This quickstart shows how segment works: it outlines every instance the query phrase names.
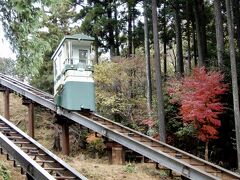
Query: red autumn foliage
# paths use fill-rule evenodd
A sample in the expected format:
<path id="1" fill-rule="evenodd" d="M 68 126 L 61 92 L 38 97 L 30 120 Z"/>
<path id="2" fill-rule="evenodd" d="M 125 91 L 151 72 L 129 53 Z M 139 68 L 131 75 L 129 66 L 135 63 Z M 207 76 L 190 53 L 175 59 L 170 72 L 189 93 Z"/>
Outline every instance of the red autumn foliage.
<path id="1" fill-rule="evenodd" d="M 224 76 L 219 72 L 215 71 L 211 71 L 207 72 L 204 67 L 201 68 L 195 68 L 191 76 L 186 77 L 177 83 L 176 88 L 174 88 L 174 82 L 167 91 L 172 98 L 172 103 L 179 103 L 180 107 L 180 114 L 182 118 L 185 123 L 193 123 L 193 124 L 197 131 L 197 138 L 205 142 L 209 141 L 211 139 L 216 139 L 218 133 L 217 128 L 221 127 L 221 122 L 218 118 L 218 115 L 224 111 L 224 105 L 220 102 L 219 95 L 225 94 L 228 89 L 228 85 L 223 82 Z"/>
<path id="2" fill-rule="evenodd" d="M 142 121 L 142 124 L 146 125 L 150 128 L 151 128 L 155 125 L 155 121 L 154 123 L 153 119 L 149 119 L 151 118 L 147 119 L 146 119 Z"/>

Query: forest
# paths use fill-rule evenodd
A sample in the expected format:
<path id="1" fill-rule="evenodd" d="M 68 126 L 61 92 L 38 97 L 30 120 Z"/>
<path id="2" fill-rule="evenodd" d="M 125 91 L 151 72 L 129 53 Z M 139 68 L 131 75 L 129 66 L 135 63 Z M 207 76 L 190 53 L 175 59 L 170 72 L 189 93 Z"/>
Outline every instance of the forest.
<path id="1" fill-rule="evenodd" d="M 240 2 L 236 0 L 168 0 L 163 1 L 151 0 L 49 0 L 0 0 L 0 20 L 4 29 L 5 35 L 18 59 L 0 59 L 0 72 L 25 80 L 34 86 L 53 94 L 53 67 L 51 57 L 64 35 L 71 35 L 81 33 L 94 37 L 93 45 L 95 54 L 93 61 L 94 65 L 94 77 L 96 89 L 96 98 L 97 112 L 102 115 L 122 124 L 205 159 L 216 164 L 232 170 L 240 170 L 240 121 L 238 84 L 240 52 Z"/>

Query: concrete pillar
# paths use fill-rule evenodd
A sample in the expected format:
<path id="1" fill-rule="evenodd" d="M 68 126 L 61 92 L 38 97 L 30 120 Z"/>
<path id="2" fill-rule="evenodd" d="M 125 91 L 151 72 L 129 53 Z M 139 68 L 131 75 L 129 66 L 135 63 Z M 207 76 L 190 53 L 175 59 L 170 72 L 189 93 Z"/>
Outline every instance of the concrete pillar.
<path id="1" fill-rule="evenodd" d="M 63 122 L 61 126 L 62 126 L 62 147 L 64 155 L 67 155 L 68 156 L 70 152 L 69 141 L 69 126 L 67 122 Z"/>
<path id="2" fill-rule="evenodd" d="M 30 137 L 34 138 L 34 103 L 30 102 L 28 105 L 28 132 Z"/>
<path id="3" fill-rule="evenodd" d="M 6 89 L 4 92 L 4 117 L 9 120 L 10 120 L 10 109 L 9 111 L 10 107 L 9 94 L 10 94 L 9 89 Z"/>

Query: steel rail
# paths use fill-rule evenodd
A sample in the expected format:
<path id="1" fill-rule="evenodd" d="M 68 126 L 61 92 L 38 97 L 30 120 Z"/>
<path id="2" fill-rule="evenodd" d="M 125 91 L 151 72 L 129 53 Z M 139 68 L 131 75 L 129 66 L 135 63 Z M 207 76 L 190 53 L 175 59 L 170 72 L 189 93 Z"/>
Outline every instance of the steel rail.
<path id="1" fill-rule="evenodd" d="M 13 156 L 15 161 L 16 160 L 20 165 L 31 177 L 35 179 L 48 180 L 54 180 L 54 178 L 45 170 L 38 164 L 33 160 L 23 151 L 16 145 L 0 132 L 0 148 L 3 148 L 12 158 Z"/>
<path id="2" fill-rule="evenodd" d="M 93 119 L 93 120 L 97 118 L 98 120 L 98 117 L 101 122 L 101 120 L 105 121 L 100 124 L 104 124 L 104 122 L 109 122 L 106 124 L 115 125 L 121 129 L 121 131 L 126 130 L 123 134 L 127 134 L 130 138 L 134 139 L 134 137 L 136 137 L 142 139 L 142 140 L 147 139 L 155 146 L 159 145 L 159 147 L 165 147 L 174 152 L 173 154 L 179 157 L 177 158 L 180 159 L 185 159 L 182 157 L 187 157 L 195 160 L 199 163 L 203 163 L 205 165 L 210 166 L 233 177 L 236 177 L 240 179 L 240 174 L 237 174 L 231 171 L 216 165 L 200 158 L 184 151 L 177 148 L 168 144 L 158 141 L 155 139 L 139 132 L 127 127 L 122 125 L 122 124 L 112 121 L 106 118 L 95 113 L 91 113 L 92 117 L 90 118 Z"/>
<path id="3" fill-rule="evenodd" d="M 76 178 L 74 179 L 80 179 L 84 180 L 88 179 L 81 174 L 66 163 L 61 159 L 54 154 L 39 143 L 32 138 L 26 134 L 20 129 L 6 119 L 4 117 L 0 116 L 0 123 L 3 123 L 5 128 L 2 130 L 2 128 L 1 130 L 2 125 L 0 125 L 0 132 L 5 130 L 4 129 L 6 129 L 7 129 L 5 133 L 8 134 L 9 134 L 9 130 L 13 133 L 14 131 L 13 140 L 15 136 L 21 137 L 21 141 L 18 145 L 20 144 L 21 145 L 21 142 L 28 142 L 28 144 L 32 144 L 34 149 L 38 149 L 38 151 L 41 151 L 41 154 L 45 154 L 45 159 L 48 159 L 46 162 L 50 159 L 51 163 L 53 161 L 59 165 L 56 166 L 60 166 L 63 167 L 68 174 L 70 174 Z M 20 149 L 26 146 L 22 146 L 23 147 L 19 147 Z M 16 141 L 13 141 L 13 143 L 16 143 Z M 8 137 L 11 138 L 11 136 Z M 43 161 L 44 163 L 44 158 Z"/>
<path id="4" fill-rule="evenodd" d="M 118 132 L 118 130 L 113 129 L 99 123 L 91 119 L 81 115 L 77 113 L 74 113 L 63 110 L 58 110 L 58 114 L 62 115 L 94 131 L 120 144 L 131 149 L 136 152 L 155 161 L 168 168 L 183 175 L 184 176 L 195 180 L 199 180 L 206 179 L 204 180 L 213 179 L 221 179 L 217 177 L 200 170 L 176 158 L 172 157 L 166 153 L 159 151 L 157 151 L 153 148 L 133 139 L 128 136 Z"/>
<path id="5" fill-rule="evenodd" d="M 98 133 L 135 151 L 172 170 L 181 174 L 186 177 L 193 179 L 240 179 L 240 175 L 213 164 L 176 148 L 164 143 L 162 143 L 141 133 L 138 132 L 98 115 L 99 114 L 91 113 L 88 117 L 75 112 L 70 112 L 61 108 L 56 108 L 54 102 L 44 98 L 34 93 L 35 89 L 31 92 L 30 88 L 26 89 L 24 84 L 20 82 L 14 84 L 11 79 L 6 77 L 2 78 L 0 76 L 0 84 L 7 87 L 28 98 L 56 112 L 57 114 L 62 115 Z M 40 101 L 36 101 L 37 98 Z M 48 100 L 48 103 L 44 102 Z"/>
<path id="6" fill-rule="evenodd" d="M 27 88 L 26 89 L 25 84 L 18 82 L 14 81 L 10 78 L 9 77 L 2 74 L 0 76 L 0 83 L 1 85 L 6 87 L 19 94 L 43 106 L 53 111 L 55 111 L 57 110 L 56 106 L 52 100 L 52 97 L 51 97 L 46 98 L 46 97 L 43 93 L 41 97 L 39 94 L 38 95 L 34 89 L 34 91 L 32 90 L 31 92 L 31 88 Z M 41 91 L 38 92 L 41 93 Z"/>
<path id="7" fill-rule="evenodd" d="M 102 122 L 98 122 L 92 117 L 88 118 L 75 112 L 69 112 L 63 109 L 59 109 L 58 114 L 62 115 L 106 137 L 125 146 L 142 155 L 170 169 L 181 174 L 186 177 L 196 180 L 209 179 L 227 179 L 225 180 L 234 179 L 240 179 L 240 175 L 232 172 L 213 164 L 199 158 L 190 154 L 173 147 L 164 143 L 161 143 L 149 137 L 131 129 L 114 122 L 108 120 L 111 124 L 115 124 L 116 126 L 107 125 Z M 174 152 L 174 154 L 179 154 L 184 155 L 193 160 L 192 164 L 184 161 L 183 158 L 178 158 L 169 154 Z M 145 143 L 138 139 L 138 140 L 134 139 L 135 134 L 137 134 L 147 139 Z M 206 172 L 216 168 L 220 173 L 216 172 L 209 173 Z M 194 163 L 199 161 L 204 164 Z M 203 169 L 197 165 L 204 167 L 209 166 Z M 166 152 L 162 151 L 166 147 Z M 102 116 L 97 115 L 98 118 Z M 126 133 L 123 131 L 127 129 Z M 153 144 L 154 141 L 157 145 Z"/>
<path id="8" fill-rule="evenodd" d="M 50 94 L 46 92 L 36 88 L 37 87 L 34 87 L 15 78 L 5 75 L 1 73 L 0 72 L 0 77 L 11 81 L 12 82 L 13 82 L 22 86 L 25 88 L 27 88 L 27 89 L 35 91 L 42 94 L 43 95 L 49 96 L 49 98 L 53 98 L 54 97 Z"/>

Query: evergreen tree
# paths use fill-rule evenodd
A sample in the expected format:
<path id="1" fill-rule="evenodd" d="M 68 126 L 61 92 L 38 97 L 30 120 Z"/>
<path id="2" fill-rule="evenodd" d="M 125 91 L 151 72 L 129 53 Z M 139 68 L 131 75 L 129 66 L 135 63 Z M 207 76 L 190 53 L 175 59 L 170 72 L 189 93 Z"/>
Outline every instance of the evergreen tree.
<path id="1" fill-rule="evenodd" d="M 178 75 L 183 75 L 184 71 L 183 57 L 182 42 L 181 22 L 179 9 L 180 9 L 179 5 L 179 1 L 177 0 L 175 0 L 174 6 L 175 16 L 175 25 L 176 33 L 175 31 L 176 37 L 176 43 L 177 49 L 176 47 L 177 54 L 177 58 L 176 71 Z"/>
<path id="2" fill-rule="evenodd" d="M 157 12 L 157 5 L 156 0 L 152 0 L 152 9 L 153 27 L 154 43 L 155 65 L 155 69 L 156 73 L 155 74 L 156 78 L 157 96 L 157 102 L 158 110 L 157 108 L 158 114 L 158 121 L 159 131 L 160 141 L 165 142 L 166 140 L 166 139 L 165 118 L 163 102 L 162 82 L 161 73 L 160 57 L 159 44 L 158 30 L 157 23 L 158 25 Z"/>
<path id="3" fill-rule="evenodd" d="M 221 11 L 221 1 L 217 0 L 214 0 L 214 8 L 215 20 L 216 34 L 217 50 L 218 66 L 221 68 L 224 64 L 223 58 L 224 48 L 224 42 L 223 27 L 223 23 Z"/>
<path id="4" fill-rule="evenodd" d="M 232 86 L 233 101 L 234 109 L 234 116 L 235 122 L 236 142 L 237 150 L 238 164 L 237 162 L 238 167 L 238 171 L 240 171 L 240 126 L 240 119 L 239 100 L 238 88 L 237 71 L 236 60 L 234 40 L 234 34 L 233 15 L 233 8 L 231 0 L 225 0 L 226 4 L 227 14 L 228 32 L 229 36 L 229 41 L 230 61 L 231 66 Z"/>
<path id="5" fill-rule="evenodd" d="M 146 87 L 147 93 L 147 105 L 149 117 L 151 117 L 152 105 L 152 87 L 151 72 L 150 55 L 149 37 L 148 20 L 147 9 L 148 11 L 149 5 L 147 0 L 144 0 L 143 6 L 144 12 L 144 44 L 145 52 L 146 70 L 147 88 Z"/>

